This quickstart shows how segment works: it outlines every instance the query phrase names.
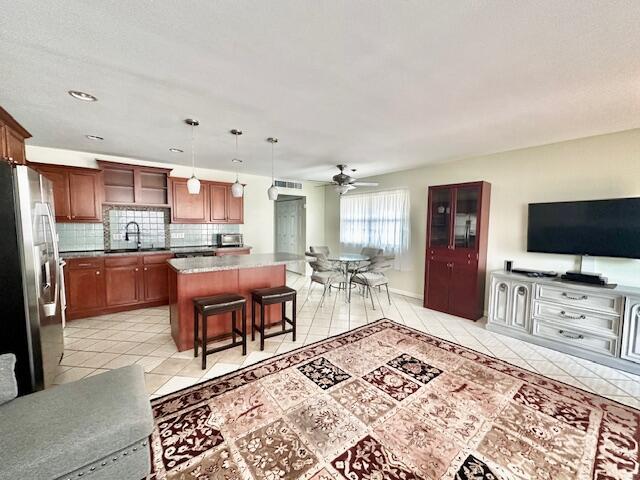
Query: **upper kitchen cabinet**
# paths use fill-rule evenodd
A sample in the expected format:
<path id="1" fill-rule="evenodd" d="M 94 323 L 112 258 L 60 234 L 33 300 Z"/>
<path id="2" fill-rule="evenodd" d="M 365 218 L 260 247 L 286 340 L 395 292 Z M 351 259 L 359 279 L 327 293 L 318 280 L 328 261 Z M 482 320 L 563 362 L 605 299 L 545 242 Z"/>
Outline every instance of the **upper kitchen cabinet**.
<path id="1" fill-rule="evenodd" d="M 171 178 L 170 181 L 172 197 L 171 214 L 172 212 L 172 222 L 177 223 L 207 223 L 209 217 L 207 186 L 201 185 L 199 194 L 189 194 L 187 187 L 187 180 L 183 179 Z"/>
<path id="2" fill-rule="evenodd" d="M 97 161 L 104 174 L 104 203 L 114 204 L 169 207 L 171 193 L 169 189 L 168 175 L 171 170 L 159 168 L 138 166 L 102 161 Z"/>
<path id="3" fill-rule="evenodd" d="M 57 222 L 102 222 L 102 171 L 93 169 L 46 164 L 29 163 L 30 165 L 51 181 L 53 185 L 55 214 Z"/>
<path id="4" fill-rule="evenodd" d="M 25 140 L 31 137 L 30 133 L 19 124 L 10 114 L 0 107 L 0 157 L 4 160 L 12 163 L 21 164 L 26 164 Z"/>
<path id="5" fill-rule="evenodd" d="M 227 224 L 238 224 L 243 223 L 243 197 L 237 198 L 232 196 L 231 189 L 231 184 L 227 183 L 201 181 L 201 189 L 197 195 L 190 194 L 187 189 L 187 179 L 170 178 L 172 198 L 172 222 L 177 223 L 204 223 Z"/>

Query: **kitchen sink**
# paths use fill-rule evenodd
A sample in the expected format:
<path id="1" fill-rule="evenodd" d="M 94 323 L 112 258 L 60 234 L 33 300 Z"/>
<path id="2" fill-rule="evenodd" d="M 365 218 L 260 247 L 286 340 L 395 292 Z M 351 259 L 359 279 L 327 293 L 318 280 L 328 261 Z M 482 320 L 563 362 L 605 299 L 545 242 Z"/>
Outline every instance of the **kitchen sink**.
<path id="1" fill-rule="evenodd" d="M 145 248 L 137 249 L 133 248 L 129 249 L 110 249 L 104 251 L 108 254 L 127 253 L 133 253 L 138 252 L 143 253 L 148 252 L 165 251 L 169 251 L 169 248 L 159 247 L 157 248 Z"/>

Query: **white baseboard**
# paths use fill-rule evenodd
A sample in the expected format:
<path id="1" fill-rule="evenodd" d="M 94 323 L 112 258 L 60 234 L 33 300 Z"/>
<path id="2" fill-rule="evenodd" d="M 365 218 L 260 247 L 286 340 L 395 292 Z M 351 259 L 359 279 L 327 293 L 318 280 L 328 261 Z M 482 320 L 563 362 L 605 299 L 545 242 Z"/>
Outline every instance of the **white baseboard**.
<path id="1" fill-rule="evenodd" d="M 412 298 L 421 299 L 423 299 L 423 295 L 412 292 L 407 291 L 389 287 L 390 292 L 398 294 Z"/>

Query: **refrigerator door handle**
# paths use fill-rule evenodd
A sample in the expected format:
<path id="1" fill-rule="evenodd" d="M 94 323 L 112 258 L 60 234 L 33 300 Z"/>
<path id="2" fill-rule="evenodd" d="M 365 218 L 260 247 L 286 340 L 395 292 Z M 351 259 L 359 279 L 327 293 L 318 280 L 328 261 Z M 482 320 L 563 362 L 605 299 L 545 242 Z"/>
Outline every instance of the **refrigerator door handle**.
<path id="1" fill-rule="evenodd" d="M 48 317 L 55 316 L 58 302 L 59 301 L 60 279 L 60 272 L 58 242 L 57 242 L 55 226 L 53 215 L 50 205 L 47 203 L 43 203 L 46 210 L 47 223 L 49 227 L 53 245 L 54 252 L 55 274 L 55 286 L 53 302 L 48 302 L 43 304 L 43 308 L 44 314 Z M 49 282 L 46 286 L 50 287 Z"/>

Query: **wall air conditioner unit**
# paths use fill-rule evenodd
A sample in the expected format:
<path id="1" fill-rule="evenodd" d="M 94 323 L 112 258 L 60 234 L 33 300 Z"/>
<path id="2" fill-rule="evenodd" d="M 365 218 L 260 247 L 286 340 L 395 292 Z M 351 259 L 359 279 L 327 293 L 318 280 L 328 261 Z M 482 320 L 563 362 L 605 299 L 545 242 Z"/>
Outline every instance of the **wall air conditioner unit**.
<path id="1" fill-rule="evenodd" d="M 284 180 L 280 179 L 276 179 L 274 183 L 276 187 L 294 189 L 298 189 L 302 190 L 303 186 L 302 182 L 298 181 Z"/>

